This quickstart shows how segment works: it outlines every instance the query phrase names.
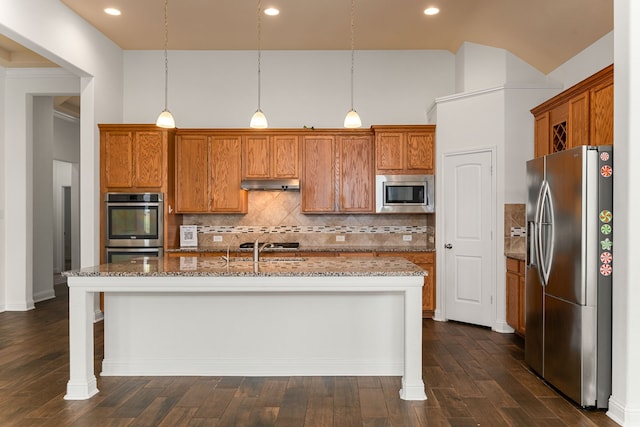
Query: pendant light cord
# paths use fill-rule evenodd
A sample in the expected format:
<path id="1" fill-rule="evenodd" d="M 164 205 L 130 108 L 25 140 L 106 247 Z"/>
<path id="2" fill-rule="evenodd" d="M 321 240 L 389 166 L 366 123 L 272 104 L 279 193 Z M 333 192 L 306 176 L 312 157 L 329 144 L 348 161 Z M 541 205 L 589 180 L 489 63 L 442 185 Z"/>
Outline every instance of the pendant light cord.
<path id="1" fill-rule="evenodd" d="M 168 51 L 167 53 L 168 47 L 168 0 L 165 0 L 164 9 L 164 24 L 165 28 L 164 49 L 165 75 L 165 111 L 169 110 L 168 109 Z"/>
<path id="2" fill-rule="evenodd" d="M 257 56 L 258 64 L 258 68 L 257 72 L 258 78 L 258 111 L 261 111 L 261 4 L 261 0 L 258 0 L 257 17 L 257 28 L 258 50 L 258 58 Z"/>
<path id="3" fill-rule="evenodd" d="M 355 0 L 351 0 L 351 14 L 350 12 L 351 19 L 350 23 L 351 41 L 351 87 L 350 91 L 351 105 L 351 110 L 353 110 L 354 100 L 354 62 L 355 40 L 355 35 L 354 37 L 355 29 Z"/>

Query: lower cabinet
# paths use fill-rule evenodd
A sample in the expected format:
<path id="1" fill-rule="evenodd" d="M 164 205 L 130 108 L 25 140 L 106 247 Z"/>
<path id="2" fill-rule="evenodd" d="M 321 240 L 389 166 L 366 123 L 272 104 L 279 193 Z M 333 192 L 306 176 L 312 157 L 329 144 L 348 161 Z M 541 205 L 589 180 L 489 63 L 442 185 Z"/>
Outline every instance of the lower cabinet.
<path id="1" fill-rule="evenodd" d="M 506 262 L 506 318 L 507 322 L 515 331 L 519 335 L 524 336 L 525 330 L 525 261 L 507 257 Z"/>
<path id="2" fill-rule="evenodd" d="M 422 298 L 423 318 L 433 318 L 436 304 L 435 301 L 436 296 L 435 285 L 435 252 L 377 252 L 376 256 L 398 257 L 402 257 L 412 262 L 427 271 L 428 275 L 424 277 L 424 284 L 422 294 Z"/>

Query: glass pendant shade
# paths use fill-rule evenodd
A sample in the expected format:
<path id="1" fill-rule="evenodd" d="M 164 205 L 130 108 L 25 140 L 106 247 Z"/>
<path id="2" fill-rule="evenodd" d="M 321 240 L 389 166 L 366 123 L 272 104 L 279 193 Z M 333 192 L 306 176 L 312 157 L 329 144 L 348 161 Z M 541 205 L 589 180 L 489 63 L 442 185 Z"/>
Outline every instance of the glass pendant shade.
<path id="1" fill-rule="evenodd" d="M 266 117 L 260 109 L 258 109 L 251 118 L 250 125 L 251 128 L 256 128 L 263 129 L 268 127 L 268 125 Z"/>
<path id="2" fill-rule="evenodd" d="M 172 115 L 169 111 L 165 109 L 161 113 L 158 117 L 156 122 L 156 126 L 164 128 L 175 128 L 175 121 Z"/>
<path id="3" fill-rule="evenodd" d="M 347 128 L 358 128 L 362 126 L 361 120 L 357 112 L 353 109 L 351 109 L 347 114 L 344 120 L 344 127 Z"/>

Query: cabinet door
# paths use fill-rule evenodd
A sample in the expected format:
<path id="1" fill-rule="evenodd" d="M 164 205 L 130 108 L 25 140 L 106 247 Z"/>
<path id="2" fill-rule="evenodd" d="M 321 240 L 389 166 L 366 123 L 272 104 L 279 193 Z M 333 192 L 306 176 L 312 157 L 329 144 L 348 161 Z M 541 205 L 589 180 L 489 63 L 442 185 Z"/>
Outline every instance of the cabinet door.
<path id="1" fill-rule="evenodd" d="M 518 332 L 520 321 L 520 314 L 519 310 L 520 302 L 519 281 L 520 282 L 518 274 L 508 271 L 507 270 L 506 277 L 506 322 Z"/>
<path id="2" fill-rule="evenodd" d="M 182 135 L 177 138 L 176 147 L 176 213 L 202 213 L 208 211 L 209 192 L 208 183 L 208 143 L 206 135 Z"/>
<path id="3" fill-rule="evenodd" d="M 276 135 L 272 137 L 272 156 L 273 162 L 272 177 L 276 179 L 295 179 L 299 178 L 299 166 L 300 162 L 299 153 L 299 144 L 300 138 L 296 135 Z"/>
<path id="4" fill-rule="evenodd" d="M 590 119 L 589 92 L 585 92 L 569 100 L 569 112 L 567 148 L 571 148 L 583 145 L 589 145 Z"/>
<path id="5" fill-rule="evenodd" d="M 381 132 L 376 134 L 375 145 L 376 167 L 376 173 L 383 174 L 403 169 L 404 165 L 405 135 L 401 132 Z"/>
<path id="6" fill-rule="evenodd" d="M 590 93 L 590 103 L 591 107 L 590 120 L 590 145 L 613 145 L 613 103 L 614 89 L 612 83 L 607 83 L 592 89 Z"/>
<path id="7" fill-rule="evenodd" d="M 103 143 L 103 158 L 104 176 L 103 178 L 104 186 L 108 188 L 130 188 L 134 186 L 133 163 L 133 132 L 125 131 L 110 131 L 105 133 Z"/>
<path id="8" fill-rule="evenodd" d="M 338 143 L 339 187 L 339 203 L 338 210 L 342 212 L 374 212 L 374 194 L 373 143 L 371 138 L 366 136 L 339 137 Z"/>
<path id="9" fill-rule="evenodd" d="M 301 193 L 301 210 L 308 213 L 317 212 L 331 212 L 335 211 L 335 167 L 334 136 L 318 136 L 316 137 L 306 136 L 303 141 L 303 175 Z"/>
<path id="10" fill-rule="evenodd" d="M 541 157 L 550 153 L 550 129 L 549 124 L 550 116 L 548 111 L 535 117 L 534 140 L 534 157 Z"/>
<path id="11" fill-rule="evenodd" d="M 135 132 L 134 148 L 135 176 L 135 187 L 154 188 L 161 188 L 163 183 L 164 164 L 163 133 L 160 131 L 151 131 L 149 132 Z"/>
<path id="12" fill-rule="evenodd" d="M 524 260 L 521 263 L 521 270 L 522 272 L 519 276 L 519 283 L 518 318 L 518 326 L 517 330 L 523 337 L 526 331 L 525 310 L 525 289 Z"/>
<path id="13" fill-rule="evenodd" d="M 406 161 L 406 170 L 410 172 L 412 171 L 428 173 L 433 173 L 434 163 L 433 153 L 434 151 L 434 133 L 430 132 L 410 132 L 407 134 Z"/>
<path id="14" fill-rule="evenodd" d="M 425 276 L 424 280 L 424 284 L 422 294 L 422 301 L 423 317 L 425 317 L 423 312 L 429 312 L 431 318 L 435 309 L 435 264 L 420 264 L 420 267 L 428 272 L 428 276 Z"/>
<path id="15" fill-rule="evenodd" d="M 215 212 L 246 213 L 247 209 L 247 192 L 241 189 L 241 137 L 210 136 L 208 156 L 209 162 L 209 185 L 211 198 L 210 211 Z"/>
<path id="16" fill-rule="evenodd" d="M 271 178 L 272 173 L 270 167 L 271 163 L 271 149 L 270 141 L 268 136 L 245 136 L 242 141 L 242 174 L 243 178 L 256 179 L 266 179 Z"/>

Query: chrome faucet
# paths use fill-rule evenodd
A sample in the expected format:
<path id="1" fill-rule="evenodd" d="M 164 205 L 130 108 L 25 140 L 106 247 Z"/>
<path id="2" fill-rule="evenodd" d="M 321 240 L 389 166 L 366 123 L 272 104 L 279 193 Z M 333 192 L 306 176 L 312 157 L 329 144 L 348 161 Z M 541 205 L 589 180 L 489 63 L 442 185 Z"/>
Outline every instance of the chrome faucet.
<path id="1" fill-rule="evenodd" d="M 264 243 L 260 248 L 259 240 L 257 239 L 254 244 L 253 249 L 253 262 L 255 263 L 259 262 L 259 256 L 261 251 L 267 247 L 272 247 L 272 243 L 268 243 L 268 242 Z"/>

